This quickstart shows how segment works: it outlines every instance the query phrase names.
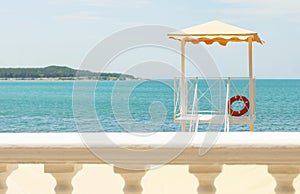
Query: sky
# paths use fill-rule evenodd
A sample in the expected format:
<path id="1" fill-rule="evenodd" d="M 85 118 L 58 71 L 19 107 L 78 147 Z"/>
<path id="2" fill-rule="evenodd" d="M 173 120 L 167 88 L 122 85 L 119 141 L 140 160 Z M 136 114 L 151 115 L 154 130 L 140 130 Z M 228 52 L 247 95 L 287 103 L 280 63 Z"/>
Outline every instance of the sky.
<path id="1" fill-rule="evenodd" d="M 261 38 L 265 41 L 264 45 L 254 44 L 254 73 L 257 78 L 293 78 L 300 79 L 300 57 L 299 52 L 300 40 L 298 36 L 300 32 L 300 0 L 212 0 L 208 1 L 192 0 L 187 1 L 181 0 L 168 1 L 164 0 L 34 0 L 18 1 L 0 1 L 0 20 L 1 26 L 0 35 L 0 67 L 42 67 L 55 64 L 78 68 L 89 51 L 100 41 L 114 33 L 131 27 L 145 25 L 162 25 L 180 29 L 204 23 L 213 20 L 217 20 L 258 32 Z M 247 75 L 247 45 L 230 43 L 227 47 L 222 47 L 216 44 L 209 46 L 204 45 L 218 66 L 221 74 L 225 76 L 242 74 Z"/>

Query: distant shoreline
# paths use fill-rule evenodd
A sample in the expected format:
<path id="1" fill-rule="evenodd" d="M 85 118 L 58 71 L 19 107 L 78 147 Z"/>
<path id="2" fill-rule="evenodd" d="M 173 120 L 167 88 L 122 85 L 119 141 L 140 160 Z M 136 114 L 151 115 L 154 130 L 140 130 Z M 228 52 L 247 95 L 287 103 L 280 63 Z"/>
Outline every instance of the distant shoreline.
<path id="1" fill-rule="evenodd" d="M 63 66 L 49 66 L 42 68 L 0 68 L 0 81 L 36 81 L 34 80 L 43 81 L 57 81 L 88 80 L 133 80 L 140 79 L 131 75 L 119 73 L 105 72 L 99 73 L 86 70 L 78 70 Z"/>
<path id="2" fill-rule="evenodd" d="M 0 78 L 0 82 L 36 82 L 41 81 L 39 82 L 56 81 L 66 82 L 69 81 L 125 81 L 140 80 L 144 80 L 140 78 L 132 79 L 107 79 L 109 80 L 102 79 L 98 79 L 80 78 L 76 79 L 74 78 L 70 79 L 54 78 L 24 78 L 26 79 L 18 78 Z"/>
<path id="3" fill-rule="evenodd" d="M 172 80 L 175 78 L 159 79 L 151 79 L 145 78 L 123 79 L 94 79 L 81 77 L 79 78 L 0 78 L 0 82 L 22 82 L 29 81 L 27 82 L 42 81 L 81 81 L 126 81 L 143 80 Z M 291 79 L 283 78 L 256 78 L 256 80 L 272 80 L 276 81 L 281 80 L 292 80 L 290 81 L 296 80 L 300 80 L 300 78 L 289 78 Z"/>

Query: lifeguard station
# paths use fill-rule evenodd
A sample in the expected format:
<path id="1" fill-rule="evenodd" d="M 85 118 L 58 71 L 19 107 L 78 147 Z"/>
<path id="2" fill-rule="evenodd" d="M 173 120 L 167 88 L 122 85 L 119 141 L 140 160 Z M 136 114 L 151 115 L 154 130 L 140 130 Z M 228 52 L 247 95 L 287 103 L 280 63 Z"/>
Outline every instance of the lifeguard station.
<path id="1" fill-rule="evenodd" d="M 177 40 L 181 41 L 181 77 L 174 79 L 174 122 L 181 122 L 182 131 L 186 131 L 186 124 L 190 124 L 189 131 L 198 131 L 198 124 L 224 124 L 224 131 L 229 132 L 229 124 L 246 124 L 250 126 L 250 131 L 254 131 L 254 123 L 256 116 L 256 93 L 255 80 L 253 76 L 252 51 L 252 43 L 257 42 L 263 45 L 263 42 L 256 32 L 244 29 L 217 21 L 213 21 L 204 24 L 188 28 L 168 34 L 168 37 Z M 219 77 L 216 78 L 186 77 L 185 52 L 185 45 L 190 42 L 196 44 L 203 42 L 208 45 L 218 42 L 221 46 L 226 46 L 228 42 L 246 42 L 248 45 L 248 51 L 249 59 L 248 63 L 249 75 L 248 77 L 229 77 L 225 78 Z M 222 95 L 220 91 L 219 98 L 225 98 L 223 106 L 215 106 L 215 105 L 206 94 L 209 93 L 210 87 L 216 84 L 220 85 L 220 88 L 224 86 L 227 94 Z M 204 82 L 210 80 L 213 84 L 207 87 Z M 209 106 L 202 101 L 204 100 L 208 101 Z M 205 89 L 201 91 L 201 87 L 205 87 Z M 233 107 L 239 105 L 239 108 Z M 221 111 L 219 108 L 224 107 Z"/>

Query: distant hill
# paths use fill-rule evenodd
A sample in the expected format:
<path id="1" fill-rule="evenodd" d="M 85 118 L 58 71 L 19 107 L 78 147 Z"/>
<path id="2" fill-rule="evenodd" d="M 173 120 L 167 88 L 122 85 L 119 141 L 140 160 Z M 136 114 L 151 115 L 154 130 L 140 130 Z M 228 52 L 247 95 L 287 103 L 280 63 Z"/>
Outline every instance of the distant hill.
<path id="1" fill-rule="evenodd" d="M 89 79 L 112 80 L 118 80 L 135 79 L 135 77 L 131 75 L 115 73 L 99 73 L 88 71 L 82 70 L 78 70 L 63 66 L 47 66 L 49 67 L 41 68 L 0 68 L 0 78 L 3 79 L 12 79 L 10 78 L 19 79 L 45 79 L 49 78 L 49 79 L 53 78 L 66 79 Z"/>

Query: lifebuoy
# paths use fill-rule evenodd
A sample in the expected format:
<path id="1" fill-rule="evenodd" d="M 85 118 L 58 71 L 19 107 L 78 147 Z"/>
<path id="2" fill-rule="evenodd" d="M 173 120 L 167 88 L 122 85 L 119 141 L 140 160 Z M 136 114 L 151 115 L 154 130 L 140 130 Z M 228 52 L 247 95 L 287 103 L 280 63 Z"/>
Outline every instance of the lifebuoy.
<path id="1" fill-rule="evenodd" d="M 250 103 L 248 99 L 244 96 L 237 95 L 232 97 L 231 97 L 228 103 L 229 108 L 228 111 L 230 115 L 235 116 L 241 116 L 247 113 L 249 109 L 250 105 Z M 243 109 L 239 110 L 240 111 L 233 110 L 231 106 L 235 101 L 241 101 L 245 104 L 244 105 Z"/>

